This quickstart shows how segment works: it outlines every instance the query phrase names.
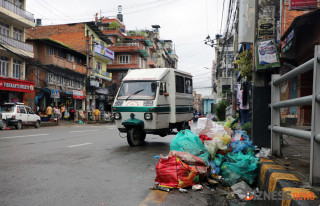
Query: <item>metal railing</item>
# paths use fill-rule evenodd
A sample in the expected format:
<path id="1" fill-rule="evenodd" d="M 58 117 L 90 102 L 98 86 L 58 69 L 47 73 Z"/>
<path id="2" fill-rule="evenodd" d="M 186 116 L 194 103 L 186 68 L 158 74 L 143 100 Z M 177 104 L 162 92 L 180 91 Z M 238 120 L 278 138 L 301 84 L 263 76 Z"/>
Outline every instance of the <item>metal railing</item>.
<path id="1" fill-rule="evenodd" d="M 29 52 L 33 52 L 33 46 L 24 42 L 20 41 L 17 40 L 10 37 L 6 36 L 0 34 L 0 43 L 3 43 L 11 46 L 15 48 L 21 49 Z"/>
<path id="2" fill-rule="evenodd" d="M 280 156 L 281 154 L 281 134 L 285 134 L 287 135 L 310 140 L 310 183 L 313 185 L 320 185 L 320 46 L 316 45 L 315 48 L 315 57 L 289 72 L 283 75 L 276 74 L 272 75 L 271 88 L 271 125 L 268 127 L 271 131 L 271 148 L 273 155 Z M 280 127 L 280 108 L 286 107 L 299 106 L 303 106 L 305 105 L 312 105 L 312 112 L 311 131 L 307 131 L 296 129 L 284 127 Z M 280 101 L 280 85 L 284 82 L 313 69 L 313 94 L 311 95 L 284 101 Z"/>
<path id="3" fill-rule="evenodd" d="M 0 6 L 8 10 L 13 12 L 22 17 L 24 17 L 24 18 L 29 20 L 32 21 L 34 20 L 34 14 L 31 13 L 23 9 L 22 9 L 19 7 L 8 1 L 4 0 L 0 0 Z"/>

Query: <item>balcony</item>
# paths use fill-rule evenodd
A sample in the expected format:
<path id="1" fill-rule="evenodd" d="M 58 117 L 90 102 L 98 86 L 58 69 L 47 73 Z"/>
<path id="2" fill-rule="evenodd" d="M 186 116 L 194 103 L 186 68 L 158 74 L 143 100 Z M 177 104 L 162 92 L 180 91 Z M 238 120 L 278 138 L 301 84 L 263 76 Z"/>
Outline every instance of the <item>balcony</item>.
<path id="1" fill-rule="evenodd" d="M 139 50 L 139 43 L 117 43 L 113 45 L 108 47 L 109 49 L 114 51 L 115 52 L 138 52 Z"/>
<path id="2" fill-rule="evenodd" d="M 83 65 L 78 64 L 74 62 L 67 61 L 67 60 L 57 56 L 53 55 L 46 55 L 44 59 L 44 62 L 41 62 L 42 64 L 47 65 L 54 65 L 63 68 L 71 70 L 78 73 L 84 74 L 88 73 L 86 71 L 86 67 Z"/>
<path id="3" fill-rule="evenodd" d="M 117 35 L 118 37 L 122 37 L 124 38 L 125 36 L 123 32 L 122 33 L 121 29 L 113 28 L 104 28 L 102 31 L 102 33 L 108 36 L 113 35 Z"/>
<path id="4" fill-rule="evenodd" d="M 97 68 L 96 68 L 94 69 L 93 70 L 94 74 L 93 75 L 97 77 L 101 78 L 105 80 L 111 81 L 112 77 L 112 74 L 108 72 L 101 70 Z"/>
<path id="5" fill-rule="evenodd" d="M 149 65 L 151 68 L 155 68 L 156 66 L 156 59 L 154 57 L 150 57 L 149 60 Z"/>
<path id="6" fill-rule="evenodd" d="M 0 11 L 1 17 L 8 18 L 8 17 L 16 21 L 21 21 L 21 26 L 25 27 L 29 27 L 34 26 L 34 14 L 31 13 L 19 7 L 8 1 L 4 0 L 0 0 Z M 8 10 L 19 16 L 24 18 L 24 19 L 29 21 L 30 22 L 26 22 L 22 20 L 20 20 L 21 18 L 16 17 L 13 15 L 11 15 L 7 12 L 4 9 Z M 4 8 L 1 8 L 2 7 Z"/>
<path id="7" fill-rule="evenodd" d="M 125 70 L 132 69 L 139 69 L 138 63 L 136 62 L 134 63 L 132 62 L 128 64 L 119 63 L 118 61 L 113 61 L 112 64 L 109 64 L 107 65 L 108 71 Z"/>
<path id="8" fill-rule="evenodd" d="M 33 58 L 33 46 L 24 42 L 20 41 L 17 40 L 7 36 L 1 35 L 0 36 L 0 43 L 6 45 L 11 46 L 7 48 L 14 51 L 12 52 L 18 52 L 19 54 L 24 56 Z M 20 50 L 20 51 L 17 51 L 17 49 Z M 21 51 L 22 49 L 24 51 Z"/>

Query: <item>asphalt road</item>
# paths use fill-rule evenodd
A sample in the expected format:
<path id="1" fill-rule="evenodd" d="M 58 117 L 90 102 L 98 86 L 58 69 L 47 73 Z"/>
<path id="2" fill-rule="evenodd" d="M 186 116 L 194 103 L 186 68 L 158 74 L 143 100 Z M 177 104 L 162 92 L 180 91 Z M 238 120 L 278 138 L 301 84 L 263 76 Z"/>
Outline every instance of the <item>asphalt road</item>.
<path id="1" fill-rule="evenodd" d="M 10 130 L 0 131 L 0 206 L 13 206 L 30 205 L 34 206 L 53 205 L 60 206 L 105 205 L 215 205 L 215 197 L 209 189 L 195 192 L 190 191 L 184 194 L 174 191 L 169 193 L 151 190 L 154 186 L 155 172 L 155 167 L 158 161 L 152 157 L 161 154 L 168 154 L 173 135 L 163 137 L 147 135 L 145 145 L 133 148 L 128 146 L 126 138 L 120 138 L 115 125 L 81 125 L 46 127 L 35 129 L 31 127 L 20 130 Z"/>

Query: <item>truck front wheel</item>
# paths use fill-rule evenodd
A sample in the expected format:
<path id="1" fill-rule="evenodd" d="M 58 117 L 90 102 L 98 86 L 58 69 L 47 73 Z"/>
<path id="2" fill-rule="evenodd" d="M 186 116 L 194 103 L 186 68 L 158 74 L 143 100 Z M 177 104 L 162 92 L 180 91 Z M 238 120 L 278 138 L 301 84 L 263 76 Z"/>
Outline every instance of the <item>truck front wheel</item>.
<path id="1" fill-rule="evenodd" d="M 140 145 L 142 141 L 142 138 L 144 141 L 143 134 L 144 136 L 143 132 L 144 133 L 141 128 L 134 127 L 130 127 L 132 128 L 128 129 L 127 134 L 127 140 L 129 145 L 133 147 Z"/>

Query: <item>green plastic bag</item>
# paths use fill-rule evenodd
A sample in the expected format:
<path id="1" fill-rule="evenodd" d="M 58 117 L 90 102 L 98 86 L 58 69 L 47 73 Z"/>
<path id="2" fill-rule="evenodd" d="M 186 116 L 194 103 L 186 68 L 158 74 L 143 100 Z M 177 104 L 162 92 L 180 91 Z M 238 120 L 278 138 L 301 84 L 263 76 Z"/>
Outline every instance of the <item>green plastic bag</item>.
<path id="1" fill-rule="evenodd" d="M 239 182 L 244 181 L 251 185 L 256 181 L 256 179 L 258 172 L 258 166 L 259 158 L 255 158 L 255 156 L 251 154 L 244 155 L 241 151 L 237 153 L 228 153 L 226 156 L 227 161 L 222 164 L 221 169 L 221 174 L 224 179 L 224 182 L 229 186 L 231 186 Z"/>
<path id="2" fill-rule="evenodd" d="M 209 158 L 210 154 L 207 150 L 202 142 L 201 142 L 200 138 L 191 131 L 187 129 L 188 130 L 183 130 L 178 133 L 174 138 L 170 144 L 170 150 L 185 152 L 186 152 L 199 157 L 208 165 Z"/>

